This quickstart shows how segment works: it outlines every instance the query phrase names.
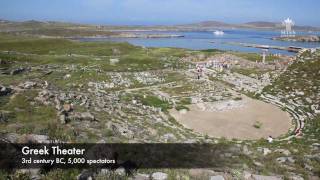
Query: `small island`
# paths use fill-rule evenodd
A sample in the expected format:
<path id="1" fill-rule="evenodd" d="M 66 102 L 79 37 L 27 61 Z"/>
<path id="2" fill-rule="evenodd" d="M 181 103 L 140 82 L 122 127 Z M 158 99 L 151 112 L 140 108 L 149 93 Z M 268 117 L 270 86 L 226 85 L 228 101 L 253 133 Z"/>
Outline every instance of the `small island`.
<path id="1" fill-rule="evenodd" d="M 64 36 L 48 36 L 38 35 L 38 37 L 48 37 L 56 38 L 75 39 L 79 39 L 84 38 L 88 39 L 92 38 L 93 39 L 97 39 L 102 38 L 100 39 L 107 38 L 142 38 L 147 39 L 152 38 L 156 39 L 157 38 L 180 38 L 184 37 L 184 35 L 168 34 L 152 34 L 134 33 L 120 33 L 116 32 L 118 33 L 114 33 L 99 35 L 82 35 Z"/>
<path id="2" fill-rule="evenodd" d="M 134 33 L 122 33 L 118 34 L 111 37 L 126 38 L 177 38 L 184 37 L 184 35 L 170 34 L 150 34 Z"/>
<path id="3" fill-rule="evenodd" d="M 320 36 L 312 35 L 304 35 L 302 36 L 283 37 L 273 37 L 272 40 L 288 41 L 301 42 L 320 42 Z"/>

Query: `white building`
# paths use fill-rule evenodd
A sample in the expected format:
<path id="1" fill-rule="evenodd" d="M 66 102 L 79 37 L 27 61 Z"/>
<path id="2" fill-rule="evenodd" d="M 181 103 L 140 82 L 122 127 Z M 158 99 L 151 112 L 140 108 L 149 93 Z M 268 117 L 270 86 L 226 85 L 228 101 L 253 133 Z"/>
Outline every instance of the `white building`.
<path id="1" fill-rule="evenodd" d="M 285 19 L 282 23 L 282 24 L 285 28 L 286 29 L 281 31 L 281 36 L 284 37 L 294 37 L 296 33 L 295 32 L 293 29 L 293 27 L 295 24 L 295 23 L 292 19 L 289 18 Z"/>

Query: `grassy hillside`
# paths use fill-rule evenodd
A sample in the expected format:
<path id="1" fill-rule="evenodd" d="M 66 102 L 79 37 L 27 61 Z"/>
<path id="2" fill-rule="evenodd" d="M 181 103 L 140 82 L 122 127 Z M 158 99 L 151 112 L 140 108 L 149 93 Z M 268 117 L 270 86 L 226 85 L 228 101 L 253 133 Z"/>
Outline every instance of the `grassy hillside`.
<path id="1" fill-rule="evenodd" d="M 34 38 L 19 36 L 13 36 L 5 34 L 0 34 L 0 59 L 19 62 L 21 63 L 42 64 L 66 64 L 98 66 L 102 69 L 109 71 L 136 71 L 168 68 L 169 65 L 178 67 L 181 63 L 177 60 L 185 54 L 186 50 L 182 49 L 156 48 L 150 48 L 146 49 L 141 47 L 134 46 L 127 43 L 101 42 L 81 42 L 62 39 L 48 39 Z M 119 59 L 118 63 L 114 65 L 110 65 L 110 59 Z"/>
<path id="2" fill-rule="evenodd" d="M 264 92 L 278 97 L 284 102 L 292 102 L 298 104 L 299 108 L 303 109 L 306 113 L 315 114 L 314 109 L 318 109 L 315 107 L 320 104 L 320 51 L 312 53 L 310 51 L 306 51 L 297 57 L 297 61 L 292 64 L 281 76 L 274 81 L 272 85 L 265 88 Z"/>
<path id="3" fill-rule="evenodd" d="M 259 170 L 263 172 L 271 172 L 279 174 L 284 174 L 287 178 L 292 176 L 292 174 L 299 174 L 305 179 L 311 179 L 310 176 L 312 174 L 318 177 L 320 176 L 320 162 L 319 164 L 320 151 L 318 144 L 320 141 L 320 116 L 319 112 L 320 98 L 320 52 L 319 50 L 315 52 L 307 51 L 298 56 L 295 62 L 269 86 L 265 87 L 261 96 L 272 96 L 280 102 L 287 105 L 283 110 L 289 111 L 297 124 L 302 123 L 302 136 L 294 136 L 294 132 L 290 132 L 293 136 L 291 136 L 275 143 L 271 144 L 264 141 L 259 141 L 251 145 L 254 147 L 262 147 L 270 149 L 273 152 L 268 155 L 259 157 L 256 161 L 259 159 L 264 163 L 264 168 Z M 290 153 L 286 155 L 279 153 L 274 153 L 280 149 L 287 149 Z M 293 161 L 289 162 L 288 161 L 282 162 L 283 157 L 289 157 L 293 159 Z M 291 112 L 290 107 L 294 110 Z"/>

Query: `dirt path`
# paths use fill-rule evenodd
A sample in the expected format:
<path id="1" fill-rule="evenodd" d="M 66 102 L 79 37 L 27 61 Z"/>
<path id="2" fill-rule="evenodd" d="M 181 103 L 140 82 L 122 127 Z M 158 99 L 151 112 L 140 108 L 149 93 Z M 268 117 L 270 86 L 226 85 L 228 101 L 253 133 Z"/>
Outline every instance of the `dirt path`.
<path id="1" fill-rule="evenodd" d="M 231 140 L 233 138 L 250 140 L 264 138 L 268 137 L 270 135 L 277 137 L 288 132 L 291 126 L 291 119 L 288 113 L 271 104 L 256 100 L 247 97 L 243 97 L 244 105 L 241 107 L 236 107 L 232 109 L 221 111 L 211 111 L 203 110 L 196 105 L 189 106 L 190 110 L 187 113 L 183 114 L 175 110 L 170 111 L 171 115 L 180 123 L 187 127 L 203 134 L 207 134 L 213 137 L 224 137 Z M 262 123 L 261 127 L 257 128 L 253 126 L 258 121 Z"/>

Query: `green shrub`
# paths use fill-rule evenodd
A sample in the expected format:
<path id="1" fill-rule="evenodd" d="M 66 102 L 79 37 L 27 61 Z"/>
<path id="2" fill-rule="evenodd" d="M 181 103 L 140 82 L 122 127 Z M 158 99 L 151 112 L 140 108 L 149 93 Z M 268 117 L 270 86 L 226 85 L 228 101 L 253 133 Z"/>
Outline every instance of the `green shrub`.
<path id="1" fill-rule="evenodd" d="M 164 101 L 155 96 L 147 96 L 146 98 L 142 98 L 141 100 L 143 105 L 151 106 L 155 107 L 160 108 L 165 111 L 171 107 L 169 103 L 166 101 Z"/>
<path id="2" fill-rule="evenodd" d="M 181 104 L 186 105 L 190 105 L 191 103 L 191 98 L 182 98 L 180 101 Z"/>
<path id="3" fill-rule="evenodd" d="M 254 127 L 258 129 L 260 129 L 262 127 L 262 123 L 258 121 L 256 121 L 253 126 Z"/>
<path id="4" fill-rule="evenodd" d="M 174 108 L 178 111 L 183 110 L 184 110 L 184 109 L 188 111 L 191 110 L 187 107 L 182 105 L 179 105 Z"/>

